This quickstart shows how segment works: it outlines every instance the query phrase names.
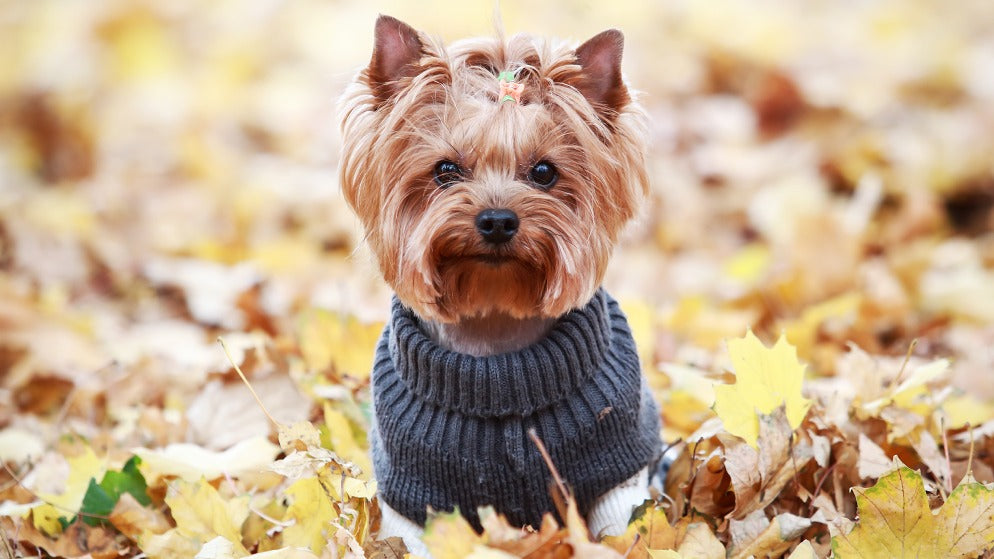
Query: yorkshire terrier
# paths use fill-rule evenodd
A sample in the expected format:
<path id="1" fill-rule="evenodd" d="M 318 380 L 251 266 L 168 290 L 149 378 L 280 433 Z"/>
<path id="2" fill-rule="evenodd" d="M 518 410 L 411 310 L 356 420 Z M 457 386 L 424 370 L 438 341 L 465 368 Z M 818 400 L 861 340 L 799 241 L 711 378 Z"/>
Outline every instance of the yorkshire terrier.
<path id="1" fill-rule="evenodd" d="M 634 507 L 649 497 L 648 484 L 661 456 L 659 412 L 646 385 L 625 315 L 600 285 L 620 230 L 635 214 L 647 191 L 645 114 L 631 97 L 620 70 L 624 36 L 617 30 L 606 30 L 577 47 L 523 35 L 465 40 L 446 46 L 391 16 L 378 17 L 372 59 L 343 95 L 341 181 L 345 198 L 359 218 L 383 276 L 396 293 L 391 316 L 378 345 L 372 378 L 375 419 L 370 440 L 383 517 L 379 537 L 401 536 L 411 550 L 424 550 L 419 538 L 429 510 L 458 510 L 479 529 L 478 507 L 492 506 L 513 524 L 539 526 L 544 513 L 555 512 L 549 469 L 528 432 L 539 437 L 595 536 L 623 533 Z"/>

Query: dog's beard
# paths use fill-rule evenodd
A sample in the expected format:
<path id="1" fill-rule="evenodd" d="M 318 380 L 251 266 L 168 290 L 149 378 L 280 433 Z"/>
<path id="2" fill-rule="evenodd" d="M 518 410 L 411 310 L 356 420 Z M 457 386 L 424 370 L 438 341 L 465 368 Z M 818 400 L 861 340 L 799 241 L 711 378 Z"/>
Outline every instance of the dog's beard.
<path id="1" fill-rule="evenodd" d="M 445 200 L 433 204 L 414 227 L 412 234 L 399 252 L 397 277 L 392 283 L 402 300 L 409 301 L 424 317 L 449 323 L 460 318 L 500 313 L 517 318 L 558 316 L 584 303 L 592 296 L 609 255 L 610 243 L 592 243 L 589 233 L 585 236 L 577 225 L 577 216 L 561 204 L 549 198 L 539 201 L 523 195 L 504 205 L 520 216 L 520 229 L 509 242 L 495 245 L 483 241 L 473 225 L 475 215 L 484 208 L 467 194 L 449 193 Z"/>

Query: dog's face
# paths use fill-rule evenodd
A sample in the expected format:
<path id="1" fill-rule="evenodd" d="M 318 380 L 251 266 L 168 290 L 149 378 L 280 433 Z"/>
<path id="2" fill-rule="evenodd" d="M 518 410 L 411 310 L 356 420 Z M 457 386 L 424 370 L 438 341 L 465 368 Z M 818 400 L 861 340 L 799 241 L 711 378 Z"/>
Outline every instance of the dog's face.
<path id="1" fill-rule="evenodd" d="M 403 303 L 423 317 L 443 322 L 498 313 L 517 317 L 556 317 L 587 302 L 599 285 L 619 231 L 633 215 L 646 190 L 643 115 L 631 99 L 619 73 L 623 37 L 615 30 L 603 32 L 575 49 L 526 37 L 465 40 L 446 48 L 395 19 L 383 15 L 377 20 L 372 60 L 344 96 L 342 110 L 344 146 L 340 177 L 347 202 L 357 212 L 383 275 Z M 497 77 L 510 71 L 521 100 L 508 99 Z"/>

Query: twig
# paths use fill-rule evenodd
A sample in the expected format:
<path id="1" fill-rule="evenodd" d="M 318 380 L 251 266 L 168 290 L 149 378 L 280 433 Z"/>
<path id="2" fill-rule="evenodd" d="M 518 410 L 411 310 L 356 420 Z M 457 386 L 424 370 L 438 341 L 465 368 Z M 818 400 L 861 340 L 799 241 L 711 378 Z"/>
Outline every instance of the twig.
<path id="1" fill-rule="evenodd" d="M 569 494 L 564 483 L 559 474 L 545 446 L 537 434 L 534 428 L 528 429 L 528 435 L 536 446 L 543 458 L 550 472 L 559 491 L 564 499 L 569 499 Z"/>
<path id="2" fill-rule="evenodd" d="M 796 456 L 794 450 L 794 441 L 795 433 L 791 432 L 789 440 L 789 445 L 788 449 L 790 454 L 791 461 L 793 466 L 793 479 L 795 484 L 795 488 L 801 487 L 800 482 L 798 478 L 798 469 L 796 460 Z"/>
<path id="3" fill-rule="evenodd" d="M 824 483 L 835 468 L 839 462 L 835 462 L 830 465 L 826 470 L 824 474 L 816 486 L 813 495 L 815 498 L 819 494 Z"/>
<path id="4" fill-rule="evenodd" d="M 280 427 L 280 423 L 270 414 L 265 406 L 246 377 L 232 358 L 222 337 L 218 336 L 217 340 L 220 344 L 227 358 L 241 379 L 245 384 L 250 392 L 253 396 L 264 413 L 277 429 Z"/>
<path id="5" fill-rule="evenodd" d="M 636 532 L 635 536 L 631 544 L 624 554 L 623 557 L 627 559 L 641 538 L 641 533 Z"/>
<path id="6" fill-rule="evenodd" d="M 898 374 L 890 384 L 890 386 L 896 386 L 903 375 L 909 362 L 913 352 L 917 345 L 919 340 L 920 339 L 916 338 L 912 340 L 906 353 L 906 355 Z"/>
<path id="7" fill-rule="evenodd" d="M 691 475 L 686 485 L 689 488 L 691 488 L 691 497 L 692 495 L 692 489 L 695 482 L 698 471 L 696 467 L 697 456 L 696 452 L 701 442 L 701 438 L 695 441 L 691 451 L 691 462 L 690 467 Z M 689 511 L 690 503 L 691 499 L 687 498 L 684 503 L 684 508 L 682 512 L 685 516 Z"/>
<path id="8" fill-rule="evenodd" d="M 967 423 L 967 429 L 970 434 L 970 448 L 968 458 L 967 470 L 966 470 L 968 474 L 972 475 L 972 462 L 975 450 L 975 440 L 971 423 Z"/>
<path id="9" fill-rule="evenodd" d="M 944 418 L 940 418 L 940 428 L 942 431 L 942 435 L 944 447 L 943 447 L 948 470 L 948 475 L 945 483 L 947 495 L 952 492 L 952 471 L 947 433 L 947 432 L 944 426 Z"/>

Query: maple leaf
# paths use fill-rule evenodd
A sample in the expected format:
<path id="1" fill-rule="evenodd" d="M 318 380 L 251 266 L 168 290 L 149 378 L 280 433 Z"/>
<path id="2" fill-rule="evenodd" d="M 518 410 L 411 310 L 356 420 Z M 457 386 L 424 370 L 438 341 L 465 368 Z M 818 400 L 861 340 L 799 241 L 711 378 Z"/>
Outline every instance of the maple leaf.
<path id="1" fill-rule="evenodd" d="M 338 516 L 330 497 L 318 478 L 311 477 L 298 480 L 286 490 L 286 496 L 292 501 L 283 519 L 294 523 L 283 530 L 283 543 L 293 547 L 306 547 L 315 552 L 321 552 L 332 533 L 331 524 Z"/>
<path id="2" fill-rule="evenodd" d="M 225 499 L 204 479 L 194 483 L 178 479 L 169 485 L 165 499 L 177 527 L 165 533 L 144 538 L 143 550 L 150 557 L 194 556 L 209 541 L 220 535 L 231 542 L 238 557 L 249 555 L 241 542 L 241 527 L 248 516 L 249 508 L 247 497 Z"/>
<path id="3" fill-rule="evenodd" d="M 798 428 L 812 402 L 802 397 L 801 390 L 805 367 L 798 361 L 795 350 L 782 335 L 772 348 L 766 348 L 750 330 L 743 338 L 728 340 L 728 350 L 736 375 L 736 384 L 715 386 L 715 399 L 714 408 L 728 432 L 741 437 L 756 449 L 759 432 L 759 415 L 770 414 L 778 407 L 784 404 L 788 422 L 792 429 Z"/>
<path id="4" fill-rule="evenodd" d="M 633 512 L 633 518 L 624 534 L 620 536 L 604 538 L 604 543 L 622 554 L 628 552 L 628 557 L 635 558 L 644 558 L 652 555 L 650 550 L 664 550 L 676 548 L 677 544 L 677 531 L 668 521 L 665 510 L 650 501 L 642 504 Z"/>
<path id="5" fill-rule="evenodd" d="M 875 556 L 928 558 L 971 557 L 994 547 L 994 490 L 976 482 L 970 474 L 965 477 L 934 515 L 930 510 L 922 478 L 916 471 L 901 465 L 894 471 L 879 479 L 875 485 L 867 489 L 855 488 L 859 519 L 854 529 L 850 533 L 833 537 L 832 546 L 834 556 L 838 558 Z"/>
<path id="6" fill-rule="evenodd" d="M 485 546 L 485 541 L 457 511 L 452 513 L 441 514 L 430 518 L 426 524 L 424 535 L 422 539 L 434 559 L 459 559 L 471 555 L 476 548 Z"/>

